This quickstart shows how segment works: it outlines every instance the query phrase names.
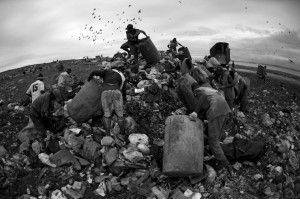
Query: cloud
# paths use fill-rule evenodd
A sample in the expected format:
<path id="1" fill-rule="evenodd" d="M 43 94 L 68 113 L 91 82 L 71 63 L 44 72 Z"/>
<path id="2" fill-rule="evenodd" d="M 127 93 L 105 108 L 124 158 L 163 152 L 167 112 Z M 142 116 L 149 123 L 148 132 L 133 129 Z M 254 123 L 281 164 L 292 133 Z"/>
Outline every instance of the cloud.
<path id="1" fill-rule="evenodd" d="M 217 34 L 221 31 L 219 31 L 209 28 L 203 26 L 201 27 L 196 27 L 198 28 L 182 31 L 178 33 L 177 34 L 177 35 L 182 36 L 195 36 L 199 37 L 204 36 L 212 36 Z"/>
<path id="2" fill-rule="evenodd" d="M 238 24 L 240 25 L 236 25 L 235 30 L 243 32 L 243 33 L 248 32 L 256 34 L 258 36 L 264 36 L 269 35 L 272 33 L 268 30 L 263 30 L 247 26 L 245 26 Z"/>

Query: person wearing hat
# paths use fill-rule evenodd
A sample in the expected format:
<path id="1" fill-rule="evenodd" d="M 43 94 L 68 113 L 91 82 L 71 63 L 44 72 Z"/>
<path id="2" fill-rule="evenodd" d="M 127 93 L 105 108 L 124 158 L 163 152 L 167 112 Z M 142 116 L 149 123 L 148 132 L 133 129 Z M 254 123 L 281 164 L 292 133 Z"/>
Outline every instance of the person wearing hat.
<path id="1" fill-rule="evenodd" d="M 142 30 L 141 30 L 134 28 L 132 24 L 128 24 L 126 28 L 126 36 L 128 41 L 123 44 L 122 45 L 120 48 L 128 53 L 128 57 L 126 58 L 130 58 L 133 53 L 135 60 L 135 64 L 138 65 L 138 50 L 136 45 L 137 45 L 139 41 L 138 37 L 140 33 L 144 34 L 147 38 L 148 37 L 146 33 Z"/>
<path id="2" fill-rule="evenodd" d="M 173 38 L 173 40 L 171 40 L 169 44 L 167 46 L 171 52 L 177 52 L 177 46 L 179 45 L 183 47 L 179 42 L 177 42 L 176 38 Z"/>
<path id="3" fill-rule="evenodd" d="M 62 95 L 60 89 L 56 88 L 52 90 L 44 93 L 35 99 L 35 101 L 31 104 L 30 109 L 30 117 L 34 125 L 37 130 L 37 134 L 33 136 L 43 144 L 44 144 L 44 139 L 46 136 L 46 130 L 52 129 L 51 128 L 52 122 L 54 117 L 52 115 L 55 111 L 56 107 L 59 107 L 63 105 L 64 101 L 64 99 Z"/>
<path id="4" fill-rule="evenodd" d="M 35 99 L 45 92 L 45 87 L 43 81 L 44 79 L 43 74 L 39 74 L 36 81 L 32 83 L 26 92 L 26 96 L 27 95 L 32 98 L 31 99 L 32 103 L 33 103 Z"/>

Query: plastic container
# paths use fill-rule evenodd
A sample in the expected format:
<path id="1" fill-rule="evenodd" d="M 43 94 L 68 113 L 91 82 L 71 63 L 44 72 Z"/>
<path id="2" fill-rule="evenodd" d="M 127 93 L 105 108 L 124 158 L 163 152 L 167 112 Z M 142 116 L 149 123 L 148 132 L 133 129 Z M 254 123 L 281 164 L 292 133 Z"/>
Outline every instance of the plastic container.
<path id="1" fill-rule="evenodd" d="M 163 172 L 166 176 L 173 177 L 179 177 L 198 176 L 202 174 L 203 170 L 203 159 L 204 145 L 203 130 L 203 126 L 202 122 L 198 119 L 195 121 L 190 121 L 187 115 L 172 115 L 167 118 L 165 124 L 166 124 L 165 131 L 164 143 L 163 162 Z"/>
<path id="2" fill-rule="evenodd" d="M 189 51 L 187 47 L 180 47 L 178 50 L 179 53 L 180 51 L 183 52 L 185 58 L 187 58 L 191 60 L 192 60 L 192 58 Z"/>
<path id="3" fill-rule="evenodd" d="M 160 61 L 161 57 L 160 54 L 155 46 L 151 40 L 150 37 L 146 37 L 148 38 L 141 39 L 140 43 L 137 46 L 139 51 L 145 59 L 146 60 L 148 64 L 155 64 Z"/>
<path id="4" fill-rule="evenodd" d="M 79 124 L 87 121 L 96 113 L 102 110 L 101 100 L 102 86 L 102 85 L 98 80 L 92 79 L 82 87 L 80 91 L 76 94 L 72 101 L 67 105 L 67 111 L 71 118 L 77 122 Z"/>

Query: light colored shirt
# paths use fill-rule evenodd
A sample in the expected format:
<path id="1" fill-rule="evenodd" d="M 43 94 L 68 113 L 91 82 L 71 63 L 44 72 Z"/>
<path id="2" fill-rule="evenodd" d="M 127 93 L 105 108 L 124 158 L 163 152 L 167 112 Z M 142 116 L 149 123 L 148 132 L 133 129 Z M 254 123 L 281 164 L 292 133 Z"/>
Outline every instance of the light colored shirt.
<path id="1" fill-rule="evenodd" d="M 39 80 L 36 81 L 30 85 L 30 86 L 26 92 L 26 94 L 27 94 L 31 95 L 32 99 L 32 102 L 38 97 L 41 95 L 44 90 L 45 92 L 45 87 L 43 82 Z"/>
<path id="2" fill-rule="evenodd" d="M 71 85 L 72 87 L 73 81 L 73 80 L 71 76 L 66 72 L 62 72 L 57 78 L 57 85 L 61 87 L 66 87 L 68 91 L 69 90 L 72 90 Z"/>

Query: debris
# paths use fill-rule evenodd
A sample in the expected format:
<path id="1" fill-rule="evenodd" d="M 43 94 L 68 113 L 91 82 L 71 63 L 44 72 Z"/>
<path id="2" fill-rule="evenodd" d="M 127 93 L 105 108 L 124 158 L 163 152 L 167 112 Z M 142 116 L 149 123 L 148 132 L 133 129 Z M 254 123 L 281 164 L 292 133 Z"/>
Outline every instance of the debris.
<path id="1" fill-rule="evenodd" d="M 272 121 L 269 115 L 270 114 L 265 113 L 262 118 L 262 122 L 264 126 L 265 125 L 267 127 L 268 127 L 272 126 L 274 122 Z"/>
<path id="2" fill-rule="evenodd" d="M 104 136 L 106 137 L 103 137 L 101 141 L 101 145 L 106 146 L 112 146 L 113 142 L 114 144 L 114 139 L 113 138 L 109 136 Z"/>
<path id="3" fill-rule="evenodd" d="M 238 162 L 237 162 L 233 165 L 232 166 L 233 168 L 238 171 L 242 166 L 242 164 Z"/>
<path id="4" fill-rule="evenodd" d="M 143 159 L 144 159 L 144 157 L 142 153 L 138 151 L 131 149 L 127 149 L 123 151 L 123 154 L 125 158 L 131 162 L 137 162 Z"/>
<path id="5" fill-rule="evenodd" d="M 131 144 L 135 145 L 139 144 L 143 144 L 147 145 L 149 144 L 148 137 L 147 135 L 143 134 L 130 134 L 128 138 Z"/>
<path id="6" fill-rule="evenodd" d="M 207 164 L 205 165 L 208 173 L 208 175 L 206 179 L 206 183 L 213 183 L 215 180 L 216 176 L 216 172 L 212 166 L 211 168 L 211 166 Z"/>
<path id="7" fill-rule="evenodd" d="M 7 152 L 7 150 L 3 147 L 5 146 L 0 145 L 0 158 L 4 157 L 8 155 Z"/>
<path id="8" fill-rule="evenodd" d="M 61 150 L 50 157 L 50 161 L 54 164 L 59 167 L 60 166 L 65 165 L 70 163 L 71 164 L 74 166 L 74 169 L 79 170 L 81 169 L 81 166 L 77 159 L 66 149 L 63 149 Z"/>
<path id="9" fill-rule="evenodd" d="M 51 199 L 67 199 L 67 198 L 60 190 L 56 190 L 54 191 L 53 191 L 51 195 Z"/>
<path id="10" fill-rule="evenodd" d="M 44 153 L 40 153 L 38 156 L 41 161 L 42 162 L 47 165 L 52 167 L 56 167 L 56 164 L 52 163 L 50 160 L 48 155 Z"/>
<path id="11" fill-rule="evenodd" d="M 107 152 L 104 153 L 104 157 L 107 165 L 111 165 L 118 157 L 118 151 L 116 147 L 112 147 L 114 148 L 109 148 Z"/>

